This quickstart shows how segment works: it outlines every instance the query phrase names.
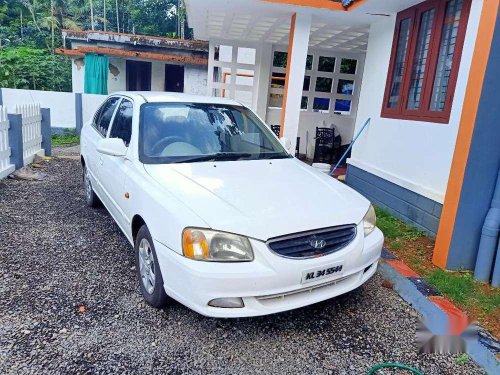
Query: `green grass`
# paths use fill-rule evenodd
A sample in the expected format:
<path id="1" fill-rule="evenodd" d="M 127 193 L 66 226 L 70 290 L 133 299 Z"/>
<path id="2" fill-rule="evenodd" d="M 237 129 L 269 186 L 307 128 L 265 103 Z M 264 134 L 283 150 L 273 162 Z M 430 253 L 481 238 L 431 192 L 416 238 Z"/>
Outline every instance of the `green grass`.
<path id="1" fill-rule="evenodd" d="M 454 301 L 465 306 L 470 307 L 475 306 L 485 313 L 491 313 L 500 308 L 500 291 L 493 290 L 493 293 L 486 293 L 479 283 L 475 282 L 471 272 L 449 272 L 439 269 L 435 269 L 428 274 L 425 278 L 428 282 L 434 286 L 445 295 Z"/>
<path id="2" fill-rule="evenodd" d="M 469 356 L 465 353 L 463 353 L 456 358 L 456 362 L 461 365 L 463 365 L 468 362 L 469 358 Z"/>
<path id="3" fill-rule="evenodd" d="M 417 229 L 410 226 L 393 216 L 383 209 L 376 208 L 377 220 L 377 225 L 385 235 L 387 247 L 392 250 L 431 285 L 462 308 L 476 317 L 485 317 L 478 319 L 484 323 L 496 324 L 494 318 L 500 310 L 500 289 L 493 289 L 475 281 L 471 272 L 455 272 L 445 271 L 431 264 L 426 255 L 432 246 L 432 241 L 416 241 L 426 235 Z M 466 357 L 458 359 L 466 362 Z"/>
<path id="4" fill-rule="evenodd" d="M 401 239 L 408 240 L 415 240 L 424 235 L 423 232 L 406 224 L 402 221 L 396 218 L 390 214 L 386 211 L 380 208 L 375 208 L 377 217 L 377 226 L 381 229 L 384 234 L 386 239 L 393 240 Z M 396 241 L 392 242 L 397 246 L 400 245 Z"/>
<path id="5" fill-rule="evenodd" d="M 55 146 L 59 146 L 72 145 L 79 144 L 80 140 L 80 138 L 76 133 L 75 131 L 71 130 L 66 130 L 61 134 L 56 134 L 52 135 L 52 145 Z"/>

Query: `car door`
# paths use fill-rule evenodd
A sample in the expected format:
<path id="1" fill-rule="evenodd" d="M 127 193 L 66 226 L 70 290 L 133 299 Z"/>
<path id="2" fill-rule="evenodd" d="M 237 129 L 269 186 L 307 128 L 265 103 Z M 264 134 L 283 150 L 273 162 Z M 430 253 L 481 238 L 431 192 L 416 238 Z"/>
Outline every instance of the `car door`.
<path id="1" fill-rule="evenodd" d="M 99 178 L 102 184 L 103 191 L 106 196 L 106 201 L 109 202 L 108 209 L 121 227 L 126 230 L 129 226 L 129 220 L 126 216 L 124 206 L 127 200 L 125 189 L 125 180 L 127 175 L 127 171 L 133 166 L 128 156 L 130 151 L 127 151 L 127 155 L 123 157 L 100 154 L 101 161 L 99 171 Z M 118 105 L 111 124 L 108 137 L 121 139 L 127 147 L 129 146 L 132 132 L 133 108 L 133 102 L 127 98 L 122 98 Z"/>
<path id="2" fill-rule="evenodd" d="M 85 134 L 86 140 L 84 144 L 85 150 L 83 150 L 90 173 L 94 189 L 100 198 L 102 198 L 102 184 L 99 175 L 99 170 L 103 155 L 97 152 L 97 146 L 98 142 L 107 136 L 110 123 L 114 113 L 120 100 L 120 97 L 115 96 L 107 99 L 98 110 L 95 115 L 90 128 L 86 130 Z"/>

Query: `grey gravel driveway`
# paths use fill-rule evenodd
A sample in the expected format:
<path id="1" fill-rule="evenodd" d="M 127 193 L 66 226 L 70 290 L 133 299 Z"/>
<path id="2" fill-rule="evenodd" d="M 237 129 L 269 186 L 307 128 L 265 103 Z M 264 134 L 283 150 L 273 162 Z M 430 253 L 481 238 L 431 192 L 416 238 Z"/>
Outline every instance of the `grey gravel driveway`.
<path id="1" fill-rule="evenodd" d="M 140 295 L 133 264 L 133 251 L 105 209 L 90 210 L 84 204 L 79 161 L 66 158 L 70 152 L 64 151 L 65 159 L 58 158 L 46 163 L 43 170 L 48 175 L 45 180 L 37 182 L 0 180 L 0 374 L 182 374 L 255 374 L 259 373 L 282 374 L 365 374 L 372 365 L 384 361 L 397 361 L 412 364 L 428 374 L 483 374 L 470 360 L 461 365 L 454 356 L 434 355 L 418 356 L 413 342 L 418 316 L 395 292 L 381 286 L 382 280 L 378 275 L 361 288 L 347 295 L 305 308 L 272 316 L 231 320 L 212 319 L 201 316 L 174 302 L 166 309 L 158 311 L 144 304 Z"/>

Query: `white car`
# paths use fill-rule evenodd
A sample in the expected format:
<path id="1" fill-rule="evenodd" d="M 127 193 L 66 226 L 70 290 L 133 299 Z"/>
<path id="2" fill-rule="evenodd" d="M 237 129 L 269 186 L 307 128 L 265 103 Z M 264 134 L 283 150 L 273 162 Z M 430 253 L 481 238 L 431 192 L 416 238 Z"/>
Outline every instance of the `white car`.
<path id="1" fill-rule="evenodd" d="M 81 150 L 86 202 L 90 207 L 102 202 L 135 249 L 136 267 L 141 290 L 147 303 L 158 308 L 167 304 L 169 296 L 201 314 L 213 317 L 239 317 L 269 314 L 302 307 L 337 296 L 359 287 L 375 273 L 383 244 L 383 235 L 377 227 L 374 209 L 364 197 L 338 181 L 294 158 L 286 147 L 290 142 L 278 139 L 257 115 L 239 103 L 232 100 L 163 93 L 124 92 L 110 95 L 81 133 Z"/>

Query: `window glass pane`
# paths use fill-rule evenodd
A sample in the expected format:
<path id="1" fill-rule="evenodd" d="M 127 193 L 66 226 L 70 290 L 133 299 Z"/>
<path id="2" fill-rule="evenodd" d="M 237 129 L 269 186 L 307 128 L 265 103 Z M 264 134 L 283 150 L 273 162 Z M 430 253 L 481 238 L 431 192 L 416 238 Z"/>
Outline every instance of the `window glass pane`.
<path id="1" fill-rule="evenodd" d="M 337 88 L 337 93 L 340 94 L 348 95 L 352 95 L 354 90 L 354 81 L 352 80 L 339 79 L 338 85 Z"/>
<path id="2" fill-rule="evenodd" d="M 122 139 L 127 147 L 130 142 L 132 129 L 132 122 L 133 108 L 132 103 L 128 100 L 124 99 L 121 103 L 115 116 L 112 127 L 110 133 L 110 138 L 118 138 Z"/>
<path id="3" fill-rule="evenodd" d="M 220 83 L 230 83 L 231 79 L 231 69 L 229 68 L 218 67 L 214 67 L 213 78 L 213 82 Z"/>
<path id="4" fill-rule="evenodd" d="M 312 70 L 313 64 L 313 56 L 311 55 L 307 55 L 306 64 L 306 70 Z"/>
<path id="5" fill-rule="evenodd" d="M 309 91 L 310 87 L 310 85 L 311 77 L 309 76 L 305 76 L 304 79 L 303 87 L 303 91 Z"/>
<path id="6" fill-rule="evenodd" d="M 421 14 L 420 25 L 420 29 L 419 29 L 415 53 L 410 80 L 410 87 L 408 99 L 408 109 L 414 110 L 419 109 L 422 92 L 425 73 L 426 69 L 431 38 L 432 28 L 435 13 L 435 9 L 431 9 Z"/>
<path id="7" fill-rule="evenodd" d="M 335 58 L 333 57 L 326 57 L 320 56 L 319 59 L 318 67 L 318 71 L 329 72 L 334 72 L 335 64 Z"/>
<path id="8" fill-rule="evenodd" d="M 388 104 L 388 108 L 395 108 L 399 105 L 400 92 L 401 90 L 403 73 L 405 68 L 405 60 L 407 52 L 410 32 L 411 19 L 405 19 L 400 22 L 400 27 L 394 64 L 393 73 L 391 83 L 390 94 Z"/>
<path id="9" fill-rule="evenodd" d="M 287 52 L 281 52 L 277 51 L 275 52 L 274 53 L 273 62 L 273 66 L 276 67 L 286 68 L 287 66 L 287 59 L 288 55 Z"/>
<path id="10" fill-rule="evenodd" d="M 270 94 L 269 103 L 269 107 L 276 108 L 282 108 L 283 98 L 283 94 L 276 94 L 272 93 Z"/>
<path id="11" fill-rule="evenodd" d="M 214 60 L 216 61 L 227 62 L 231 62 L 232 60 L 232 53 L 233 47 L 231 46 L 221 45 L 219 46 L 215 46 L 214 56 Z"/>
<path id="12" fill-rule="evenodd" d="M 301 110 L 307 110 L 308 108 L 308 97 L 304 96 L 303 96 L 301 100 Z"/>
<path id="13" fill-rule="evenodd" d="M 328 113 L 330 105 L 330 99 L 328 98 L 319 98 L 315 97 L 313 101 L 313 111 L 315 112 Z"/>
<path id="14" fill-rule="evenodd" d="M 283 73 L 272 72 L 271 85 L 272 88 L 284 88 L 286 75 L 287 74 Z"/>
<path id="15" fill-rule="evenodd" d="M 141 108 L 141 116 L 139 146 L 141 160 L 151 163 L 161 163 L 199 161 L 199 155 L 211 155 L 221 152 L 251 154 L 240 158 L 256 160 L 265 155 L 284 154 L 284 150 L 279 141 L 271 135 L 266 126 L 249 110 L 240 106 L 236 106 L 194 103 L 145 103 Z"/>
<path id="16" fill-rule="evenodd" d="M 102 108 L 99 119 L 97 120 L 96 125 L 97 130 L 104 136 L 106 136 L 111 120 L 119 99 L 118 97 L 112 97 L 106 101 Z"/>
<path id="17" fill-rule="evenodd" d="M 237 69 L 236 84 L 238 85 L 249 86 L 253 86 L 254 82 L 254 74 L 255 74 L 254 70 L 244 69 Z"/>
<path id="18" fill-rule="evenodd" d="M 237 63 L 250 64 L 255 64 L 256 53 L 256 49 L 252 48 L 238 47 L 237 54 Z"/>
<path id="19" fill-rule="evenodd" d="M 347 59 L 343 58 L 341 61 L 340 73 L 347 74 L 356 74 L 357 64 L 357 60 L 353 59 Z"/>
<path id="20" fill-rule="evenodd" d="M 463 0 L 452 0 L 447 3 L 446 12 L 440 44 L 439 53 L 430 106 L 430 111 L 442 111 L 444 110 L 449 83 L 456 43 L 463 7 Z"/>
<path id="21" fill-rule="evenodd" d="M 333 79 L 332 78 L 318 77 L 316 81 L 316 86 L 315 90 L 318 92 L 331 92 L 332 90 Z"/>
<path id="22" fill-rule="evenodd" d="M 335 103 L 334 112 L 340 112 L 344 114 L 349 114 L 351 110 L 351 106 L 352 102 L 351 100 L 337 99 L 336 98 Z"/>

